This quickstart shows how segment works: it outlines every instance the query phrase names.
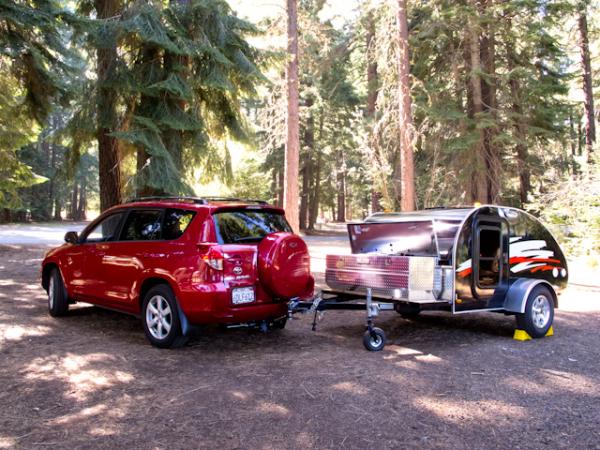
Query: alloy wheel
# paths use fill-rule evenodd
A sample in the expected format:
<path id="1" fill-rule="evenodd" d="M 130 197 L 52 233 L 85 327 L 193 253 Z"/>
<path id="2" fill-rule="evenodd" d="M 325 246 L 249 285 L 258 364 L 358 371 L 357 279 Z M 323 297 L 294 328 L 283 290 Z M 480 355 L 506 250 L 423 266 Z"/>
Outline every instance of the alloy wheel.
<path id="1" fill-rule="evenodd" d="M 148 329 L 153 337 L 156 339 L 161 340 L 165 339 L 168 335 L 172 327 L 173 315 L 168 301 L 162 295 L 154 295 L 149 301 L 146 310 L 146 322 Z"/>
<path id="2" fill-rule="evenodd" d="M 548 298 L 544 295 L 538 295 L 534 300 L 532 304 L 532 320 L 534 324 L 537 328 L 542 329 L 546 326 L 550 318 L 550 304 Z"/>

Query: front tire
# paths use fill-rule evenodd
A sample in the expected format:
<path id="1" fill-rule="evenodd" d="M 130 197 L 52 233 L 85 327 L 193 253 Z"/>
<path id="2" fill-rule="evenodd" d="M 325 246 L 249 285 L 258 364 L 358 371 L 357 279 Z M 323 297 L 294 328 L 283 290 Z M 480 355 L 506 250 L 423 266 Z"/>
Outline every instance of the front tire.
<path id="1" fill-rule="evenodd" d="M 53 268 L 50 273 L 48 281 L 47 294 L 48 292 L 48 306 L 49 314 L 53 317 L 59 317 L 67 314 L 69 306 L 68 296 L 66 290 L 62 277 L 58 268 Z"/>
<path id="2" fill-rule="evenodd" d="M 536 286 L 530 293 L 527 300 L 524 313 L 516 315 L 517 328 L 525 330 L 532 338 L 540 338 L 545 336 L 552 325 L 554 316 L 554 303 L 552 294 L 548 288 L 544 286 Z"/>
<path id="3" fill-rule="evenodd" d="M 160 348 L 168 348 L 179 347 L 185 343 L 186 339 L 182 334 L 181 324 L 176 299 L 171 289 L 165 285 L 160 285 L 154 287 L 149 290 L 144 299 L 142 309 L 142 320 L 145 333 L 151 344 Z"/>

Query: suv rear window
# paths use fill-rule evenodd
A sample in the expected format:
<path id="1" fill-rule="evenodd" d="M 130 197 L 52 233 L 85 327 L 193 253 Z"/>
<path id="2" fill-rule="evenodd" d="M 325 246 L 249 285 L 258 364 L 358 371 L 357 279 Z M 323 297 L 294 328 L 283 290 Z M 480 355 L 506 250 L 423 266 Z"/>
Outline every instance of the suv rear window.
<path id="1" fill-rule="evenodd" d="M 231 211 L 215 213 L 214 219 L 218 242 L 222 244 L 237 243 L 257 242 L 261 240 L 267 235 L 274 232 L 293 232 L 285 219 L 284 215 L 270 211 L 252 211 L 244 210 L 242 211 Z"/>

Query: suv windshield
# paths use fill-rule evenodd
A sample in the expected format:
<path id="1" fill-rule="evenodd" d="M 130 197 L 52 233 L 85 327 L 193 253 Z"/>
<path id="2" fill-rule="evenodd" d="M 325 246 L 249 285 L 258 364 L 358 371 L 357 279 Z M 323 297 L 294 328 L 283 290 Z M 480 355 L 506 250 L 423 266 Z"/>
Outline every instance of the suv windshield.
<path id="1" fill-rule="evenodd" d="M 253 211 L 243 210 L 241 211 L 233 211 L 221 212 L 214 214 L 214 219 L 218 242 L 222 244 L 250 242 L 257 242 L 263 239 L 267 235 L 274 232 L 293 232 L 282 214 L 270 211 Z"/>

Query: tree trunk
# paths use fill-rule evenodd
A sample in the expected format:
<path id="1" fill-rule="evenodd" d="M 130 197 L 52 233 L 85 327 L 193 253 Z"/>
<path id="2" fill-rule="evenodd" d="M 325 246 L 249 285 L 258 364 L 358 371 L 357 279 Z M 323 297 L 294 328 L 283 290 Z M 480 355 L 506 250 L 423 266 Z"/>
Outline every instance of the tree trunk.
<path id="1" fill-rule="evenodd" d="M 287 133 L 285 157 L 284 208 L 286 212 L 286 216 L 294 232 L 299 232 L 298 189 L 299 149 L 299 105 L 298 82 L 298 41 L 297 18 L 297 0 L 287 0 L 287 36 L 288 40 L 287 49 L 289 59 L 286 72 L 287 92 L 287 112 L 286 123 Z"/>
<path id="2" fill-rule="evenodd" d="M 53 219 L 57 221 L 61 221 L 62 219 L 61 213 L 62 209 L 62 204 L 59 197 L 57 196 L 54 201 L 54 215 Z"/>
<path id="3" fill-rule="evenodd" d="M 519 81 L 514 73 L 515 67 L 517 60 L 513 41 L 507 40 L 506 46 L 507 58 L 507 63 L 510 76 L 509 81 L 512 103 L 511 107 L 513 127 L 516 143 L 517 164 L 519 179 L 519 187 L 521 207 L 527 202 L 528 194 L 531 188 L 529 163 L 528 162 L 528 151 L 526 139 L 527 135 L 527 128 L 526 119 L 523 110 L 521 98 L 521 89 Z M 510 31 L 511 24 L 509 20 L 508 29 Z"/>
<path id="4" fill-rule="evenodd" d="M 577 163 L 576 159 L 578 146 L 577 143 L 577 134 L 575 128 L 573 110 L 571 109 L 569 113 L 570 137 L 571 153 L 572 171 L 572 175 L 575 176 L 577 175 Z"/>
<path id="5" fill-rule="evenodd" d="M 79 200 L 77 208 L 77 213 L 76 220 L 80 221 L 85 220 L 86 216 L 87 192 L 87 186 L 85 178 L 82 181 L 79 191 Z"/>
<path id="6" fill-rule="evenodd" d="M 48 185 L 48 203 L 47 218 L 51 220 L 53 213 L 53 208 L 55 196 L 55 186 L 56 164 L 56 157 L 54 145 L 44 141 L 42 144 L 42 148 L 46 148 L 49 155 L 50 178 Z"/>
<path id="7" fill-rule="evenodd" d="M 367 54 L 367 100 L 365 113 L 365 117 L 369 123 L 370 127 L 370 144 L 373 155 L 377 151 L 375 148 L 376 140 L 373 134 L 373 129 L 377 104 L 378 88 L 379 83 L 378 76 L 378 69 L 376 57 L 376 43 L 375 39 L 376 33 L 376 23 L 373 11 L 369 11 L 367 19 L 367 33 L 366 38 Z M 372 212 L 377 212 L 381 210 L 380 203 L 381 193 L 377 190 L 376 173 L 374 170 L 370 201 Z"/>
<path id="8" fill-rule="evenodd" d="M 321 152 L 317 151 L 317 157 L 315 166 L 314 170 L 315 174 L 314 179 L 314 184 L 310 201 L 309 218 L 308 229 L 313 231 L 318 216 L 320 199 L 321 168 L 322 158 Z"/>
<path id="9" fill-rule="evenodd" d="M 346 222 L 346 182 L 345 178 L 346 170 L 344 156 L 343 152 L 340 152 L 340 160 L 339 158 L 340 167 L 338 168 L 336 177 L 337 179 L 337 193 L 337 222 Z"/>
<path id="10" fill-rule="evenodd" d="M 573 111 L 571 108 L 569 111 L 569 139 L 571 150 L 571 156 L 574 157 L 576 156 L 577 152 L 576 138 L 576 134 L 574 122 Z"/>
<path id="11" fill-rule="evenodd" d="M 103 211 L 112 206 L 121 203 L 121 188 L 120 155 L 118 140 L 108 134 L 118 129 L 117 104 L 117 94 L 114 88 L 106 84 L 116 76 L 117 49 L 115 45 L 108 47 L 97 48 L 97 82 L 98 86 L 97 115 L 98 125 L 97 134 L 99 162 L 100 210 Z M 94 0 L 97 19 L 106 19 L 115 17 L 120 12 L 120 4 L 118 0 Z"/>
<path id="12" fill-rule="evenodd" d="M 279 206 L 278 203 L 279 198 L 278 193 L 278 170 L 275 168 L 272 169 L 271 178 L 271 193 L 274 205 Z"/>
<path id="13" fill-rule="evenodd" d="M 579 43 L 583 76 L 584 105 L 585 119 L 585 138 L 586 160 L 589 164 L 593 151 L 593 145 L 595 141 L 595 119 L 593 97 L 592 73 L 591 66 L 588 36 L 587 15 L 587 1 L 582 1 L 580 5 L 580 10 L 578 15 Z"/>
<path id="14" fill-rule="evenodd" d="M 577 138 L 578 152 L 578 156 L 582 156 L 583 152 L 582 144 L 583 140 L 583 136 L 581 120 L 578 120 L 577 131 Z"/>
<path id="15" fill-rule="evenodd" d="M 307 227 L 308 217 L 309 200 L 310 182 L 311 178 L 310 163 L 310 154 L 305 154 L 303 158 L 302 171 L 302 189 L 300 199 L 299 222 L 299 229 L 304 231 Z"/>
<path id="16" fill-rule="evenodd" d="M 281 167 L 278 172 L 278 183 L 277 200 L 277 204 L 279 207 L 283 207 L 284 203 L 284 191 L 285 189 L 284 184 L 285 182 L 284 177 L 285 179 L 284 167 Z"/>
<path id="17" fill-rule="evenodd" d="M 375 40 L 376 30 L 376 25 L 374 16 L 372 11 L 370 11 L 367 20 L 367 33 L 366 37 L 367 53 L 367 93 L 366 116 L 369 119 L 374 119 L 377 103 L 378 87 L 379 83 L 378 78 L 378 69 L 376 57 L 376 44 Z"/>
<path id="18" fill-rule="evenodd" d="M 414 133 L 412 121 L 410 87 L 410 68 L 407 11 L 407 0 L 398 0 L 397 20 L 399 49 L 398 54 L 399 87 L 398 91 L 399 113 L 400 145 L 400 170 L 396 170 L 396 176 L 400 175 L 400 202 L 402 211 L 413 211 L 415 208 L 415 189 L 413 151 L 413 137 Z"/>
<path id="19" fill-rule="evenodd" d="M 310 194 L 313 174 L 312 173 L 313 165 L 312 156 L 314 152 L 314 144 L 315 138 L 314 121 L 313 112 L 310 110 L 314 103 L 313 97 L 309 95 L 306 100 L 306 107 L 308 111 L 308 115 L 304 132 L 304 142 L 305 153 L 303 158 L 302 177 L 302 189 L 300 205 L 299 224 L 301 230 L 308 228 L 310 204 Z"/>
<path id="20" fill-rule="evenodd" d="M 77 220 L 77 204 L 79 193 L 79 185 L 77 180 L 74 180 L 72 190 L 71 200 L 70 207 L 68 217 L 72 220 Z"/>
<path id="21" fill-rule="evenodd" d="M 469 103 L 472 108 L 470 118 L 476 123 L 481 117 L 483 109 L 480 72 L 481 74 L 480 50 L 478 29 L 475 16 L 470 15 L 466 30 L 466 41 L 468 41 L 469 61 L 470 72 L 469 76 L 470 84 L 468 93 L 471 97 Z M 488 196 L 487 189 L 484 140 L 484 135 L 482 130 L 476 128 L 472 131 L 479 136 L 473 146 L 472 153 L 472 160 L 468 201 L 472 203 L 477 202 L 487 203 Z"/>
<path id="22" fill-rule="evenodd" d="M 137 197 L 156 196 L 167 194 L 151 185 L 152 181 L 149 176 L 150 170 L 148 166 L 153 164 L 153 158 L 140 143 L 137 147 L 136 162 L 136 193 Z M 151 66 L 156 65 L 161 66 L 160 54 L 157 47 L 149 43 L 142 49 L 141 64 L 145 70 L 156 74 L 160 69 Z M 142 93 L 137 113 L 145 117 L 151 117 L 157 107 L 157 99 Z M 153 82 L 159 82 L 159 77 L 153 77 Z"/>
<path id="23" fill-rule="evenodd" d="M 178 177 L 181 178 L 183 171 L 183 153 L 184 131 L 170 128 L 164 131 L 164 139 L 165 145 L 172 159 L 174 165 L 178 172 Z M 173 72 L 175 66 L 183 67 L 187 67 L 189 63 L 189 58 L 184 56 L 180 56 L 167 53 L 164 59 L 165 73 Z M 174 98 L 167 98 L 169 106 L 174 110 L 178 109 L 183 113 L 186 109 L 186 101 Z M 183 78 L 187 78 L 187 69 L 178 74 Z M 170 194 L 178 194 L 174 192 Z"/>
<path id="24" fill-rule="evenodd" d="M 492 121 L 494 125 L 488 126 L 484 129 L 484 157 L 487 189 L 487 196 L 486 203 L 498 203 L 499 199 L 501 184 L 501 163 L 498 153 L 499 149 L 494 140 L 498 132 L 497 121 L 497 107 L 498 109 L 496 82 L 496 61 L 494 27 L 497 25 L 486 20 L 483 25 L 481 43 L 481 66 L 487 77 L 481 79 L 482 89 L 482 104 L 483 110 L 486 114 L 488 119 Z M 480 3 L 480 13 L 484 16 L 487 14 L 492 14 L 493 4 L 493 0 L 485 0 Z"/>

